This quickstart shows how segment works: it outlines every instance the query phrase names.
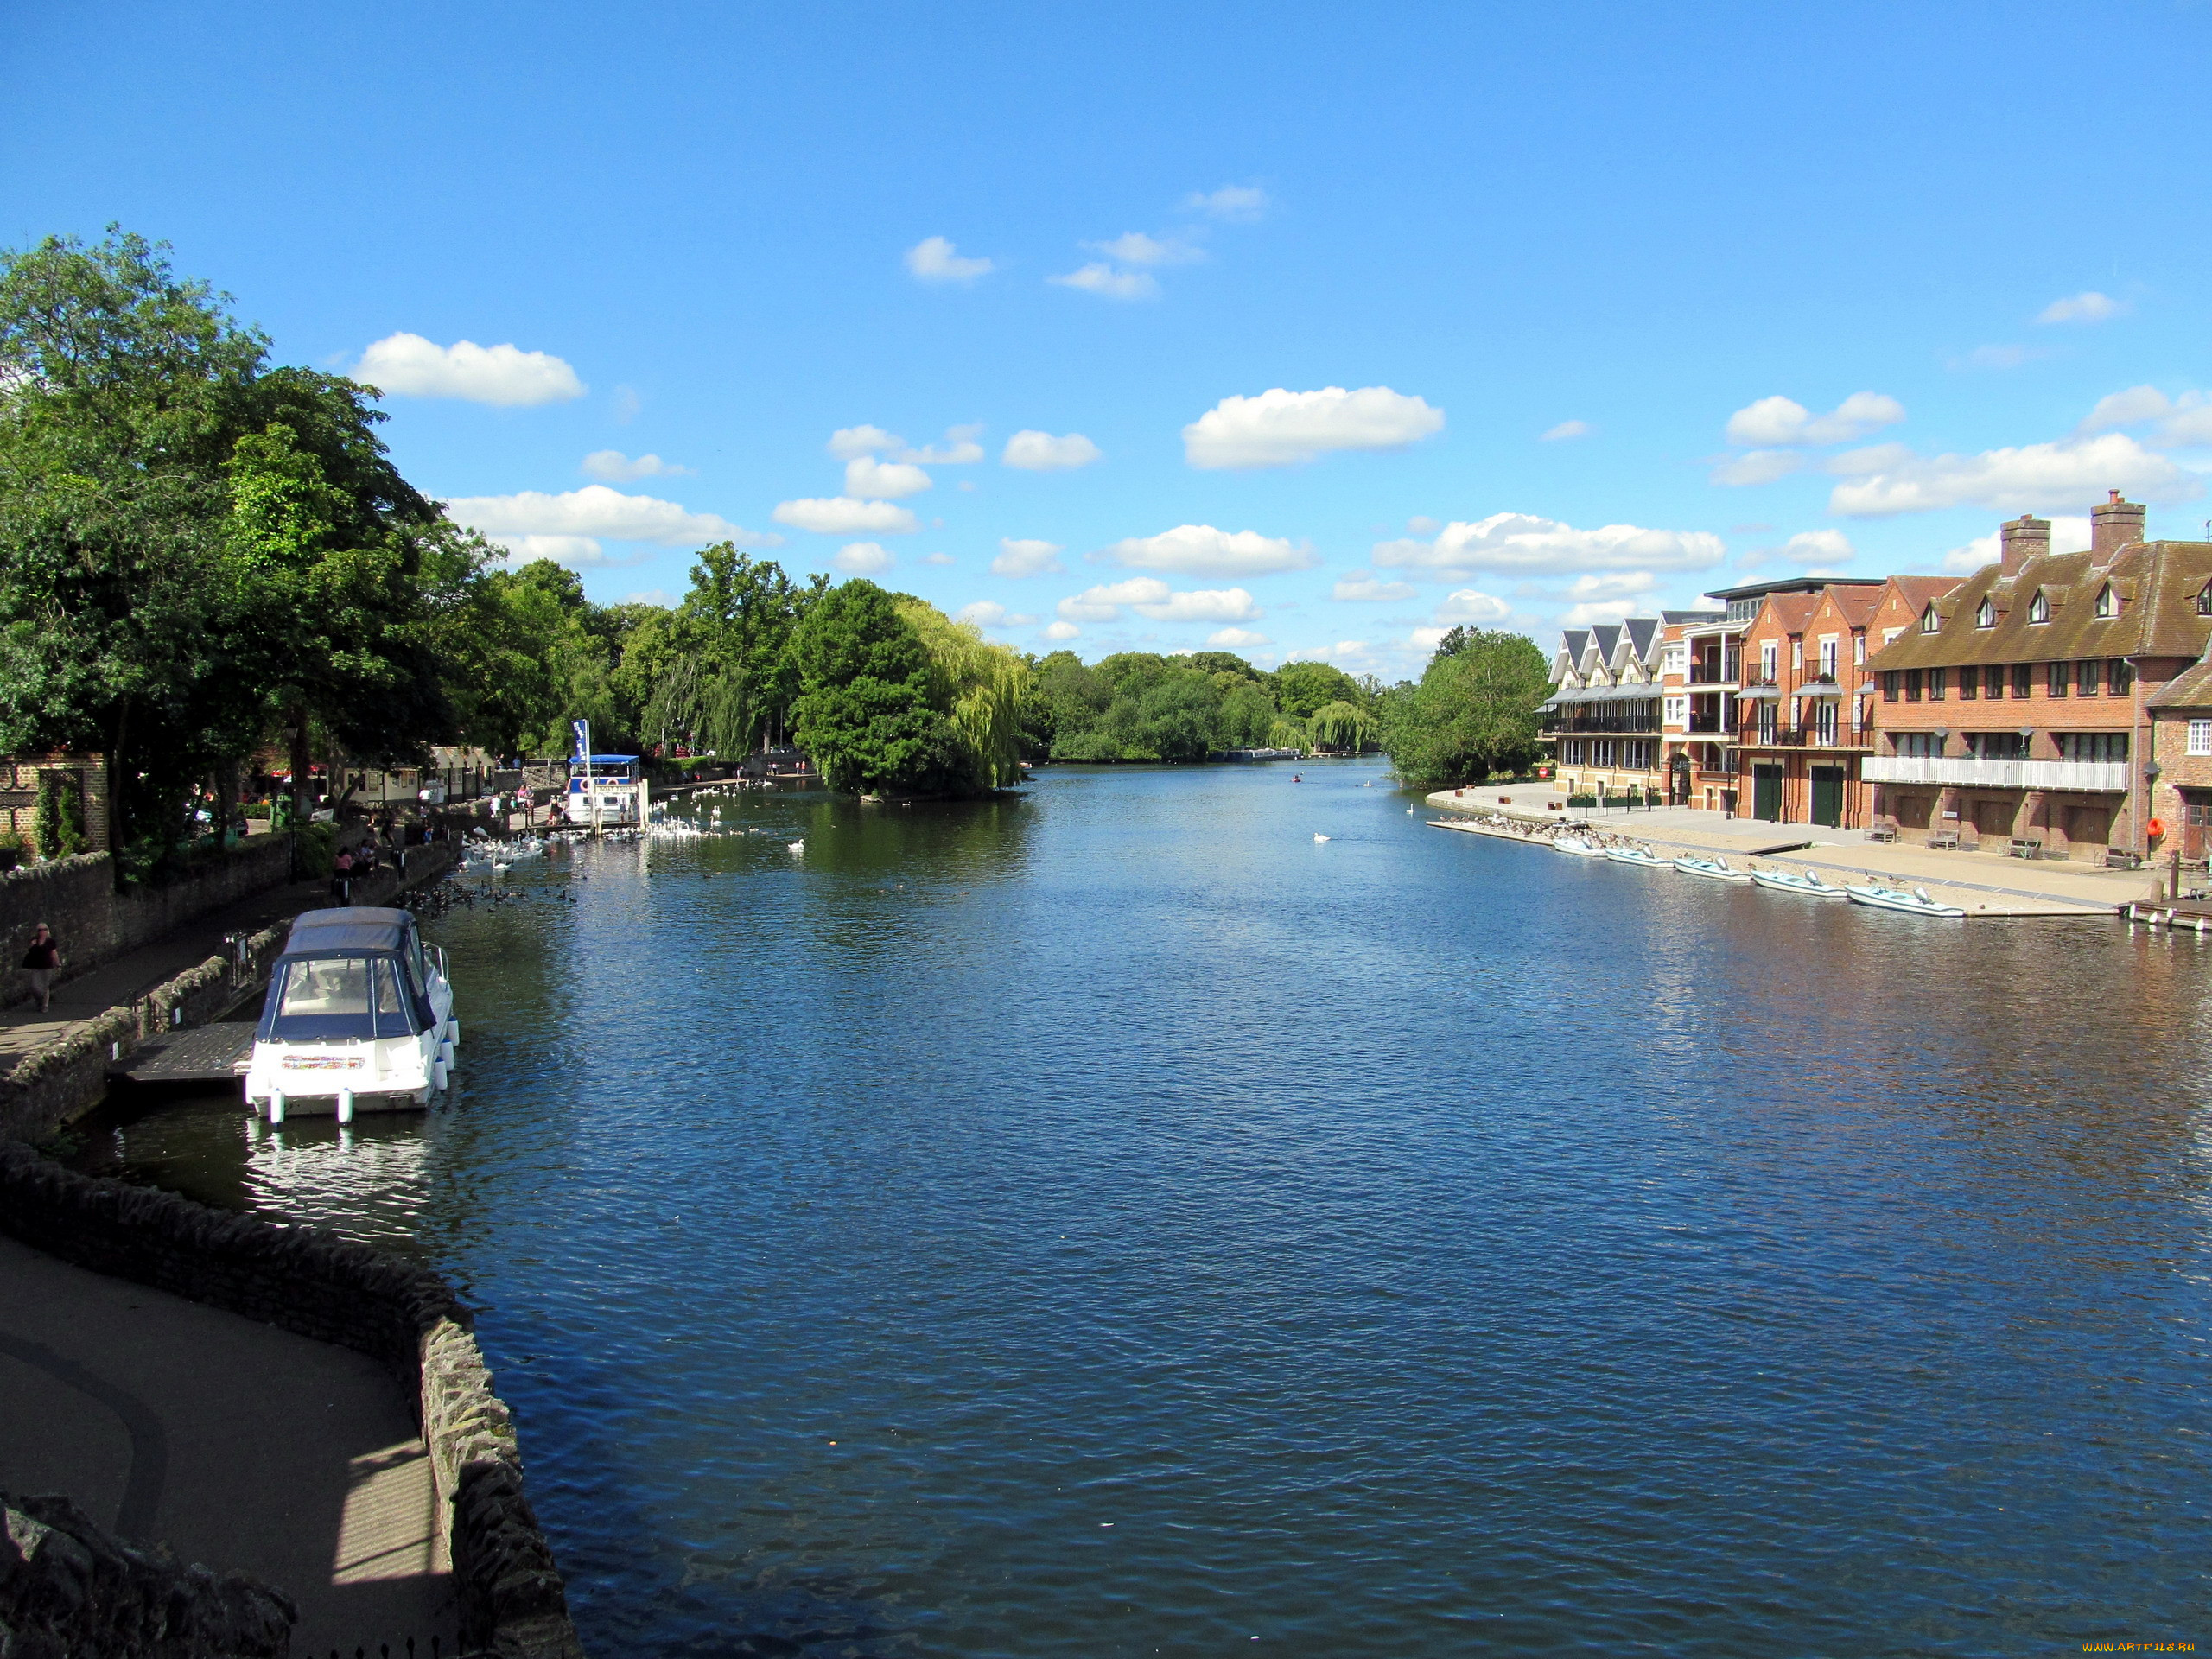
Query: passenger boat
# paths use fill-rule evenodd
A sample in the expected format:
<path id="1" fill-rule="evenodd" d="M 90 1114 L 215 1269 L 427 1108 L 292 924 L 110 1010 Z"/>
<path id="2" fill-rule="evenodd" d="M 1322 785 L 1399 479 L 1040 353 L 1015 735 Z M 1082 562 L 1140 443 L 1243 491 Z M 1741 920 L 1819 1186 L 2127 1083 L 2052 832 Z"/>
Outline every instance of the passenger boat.
<path id="1" fill-rule="evenodd" d="M 1847 896 L 1844 888 L 1826 882 L 1812 871 L 1798 872 L 1754 868 L 1751 873 L 1755 884 L 1772 890 L 1798 893 L 1822 898 L 1843 899 Z"/>
<path id="2" fill-rule="evenodd" d="M 1710 857 L 1691 855 L 1673 859 L 1672 864 L 1676 870 L 1683 874 L 1713 879 L 1733 881 L 1745 881 L 1751 879 L 1750 872 L 1736 869 L 1728 864 L 1725 857 Z"/>
<path id="3" fill-rule="evenodd" d="M 1584 857 L 1605 857 L 1605 849 L 1594 841 L 1576 836 L 1563 836 L 1554 838 L 1550 843 L 1554 850 Z"/>
<path id="4" fill-rule="evenodd" d="M 570 827 L 595 830 L 641 827 L 651 817 L 650 786 L 639 756 L 617 754 L 581 754 L 571 762 L 568 790 L 562 804 Z"/>
<path id="5" fill-rule="evenodd" d="M 1657 869 L 1669 868 L 1671 861 L 1658 856 L 1647 848 L 1637 845 L 1626 847 L 1616 846 L 1606 849 L 1606 856 L 1612 861 L 1638 867 Z"/>
<path id="6" fill-rule="evenodd" d="M 421 942 L 412 914 L 393 908 L 348 907 L 307 912 L 296 919 L 271 977 L 245 1081 L 246 1101 L 273 1125 L 303 1112 L 350 1122 L 356 1110 L 394 1111 L 427 1106 L 433 1093 L 447 1087 L 460 1033 L 443 951 Z"/>
<path id="7" fill-rule="evenodd" d="M 1848 886 L 1845 891 L 1853 903 L 1936 918 L 1962 918 L 1968 913 L 1962 907 L 1933 900 L 1923 887 L 1916 887 L 1910 891 L 1884 887 L 1870 879 L 1865 886 Z"/>

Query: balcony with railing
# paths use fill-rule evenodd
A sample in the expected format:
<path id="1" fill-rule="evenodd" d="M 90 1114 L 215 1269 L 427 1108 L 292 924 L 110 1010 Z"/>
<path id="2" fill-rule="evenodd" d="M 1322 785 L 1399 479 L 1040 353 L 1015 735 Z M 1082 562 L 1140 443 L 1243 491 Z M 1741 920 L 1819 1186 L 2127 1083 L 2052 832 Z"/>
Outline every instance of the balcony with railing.
<path id="1" fill-rule="evenodd" d="M 1567 707 L 1547 715 L 1541 729 L 1544 736 L 1586 734 L 1624 735 L 1658 737 L 1662 734 L 1662 719 L 1656 707 L 1648 714 L 1629 712 L 1635 705 Z"/>
<path id="2" fill-rule="evenodd" d="M 1970 756 L 1870 756 L 1861 762 L 1861 776 L 1871 782 L 1974 786 L 2085 792 L 2124 792 L 2129 788 L 2128 760 L 2089 761 L 1980 758 Z"/>
<path id="3" fill-rule="evenodd" d="M 1812 748 L 1861 753 L 1872 747 L 1872 732 L 1856 732 L 1842 725 L 1824 734 L 1816 726 L 1793 728 L 1780 725 L 1767 733 L 1754 726 L 1745 728 L 1735 740 L 1740 747 L 1749 748 Z"/>

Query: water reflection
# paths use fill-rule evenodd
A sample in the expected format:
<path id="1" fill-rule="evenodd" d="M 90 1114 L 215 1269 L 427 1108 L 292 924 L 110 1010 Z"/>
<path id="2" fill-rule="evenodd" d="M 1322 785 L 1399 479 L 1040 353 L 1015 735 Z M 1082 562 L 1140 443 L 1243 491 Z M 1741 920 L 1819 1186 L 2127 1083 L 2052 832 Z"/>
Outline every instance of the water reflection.
<path id="1" fill-rule="evenodd" d="M 714 836 L 587 848 L 509 872 L 518 898 L 453 910 L 428 930 L 452 951 L 466 1024 L 461 1096 L 449 1110 L 360 1125 L 349 1151 L 326 1120 L 257 1146 L 233 1106 L 171 1109 L 124 1124 L 106 1151 L 139 1175 L 415 1247 L 468 1288 L 594 1649 L 626 1653 L 826 1653 L 1140 1654 L 1264 1640 L 1332 1656 L 1631 1645 L 1667 1652 L 1966 1653 L 2189 1628 L 2201 1611 L 2205 1089 L 2204 945 L 2105 922 L 1927 924 L 1433 832 L 1354 765 L 1281 770 L 1055 770 L 1023 800 L 925 810 L 757 796 L 721 804 Z"/>

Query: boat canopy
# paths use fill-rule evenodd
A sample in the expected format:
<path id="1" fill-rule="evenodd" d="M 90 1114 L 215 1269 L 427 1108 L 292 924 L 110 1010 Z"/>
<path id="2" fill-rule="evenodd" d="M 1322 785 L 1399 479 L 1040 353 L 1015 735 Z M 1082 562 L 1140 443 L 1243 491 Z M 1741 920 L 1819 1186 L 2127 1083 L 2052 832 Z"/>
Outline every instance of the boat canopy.
<path id="1" fill-rule="evenodd" d="M 400 909 L 360 906 L 307 912 L 295 921 L 283 952 L 273 966 L 257 1039 L 260 1040 L 320 1041 L 369 1039 L 417 1035 L 437 1023 L 428 996 L 413 916 Z"/>
<path id="2" fill-rule="evenodd" d="M 306 912 L 295 919 L 283 954 L 287 957 L 300 954 L 330 955 L 372 950 L 391 951 L 412 949 L 415 920 L 409 912 L 391 907 L 353 906 Z"/>

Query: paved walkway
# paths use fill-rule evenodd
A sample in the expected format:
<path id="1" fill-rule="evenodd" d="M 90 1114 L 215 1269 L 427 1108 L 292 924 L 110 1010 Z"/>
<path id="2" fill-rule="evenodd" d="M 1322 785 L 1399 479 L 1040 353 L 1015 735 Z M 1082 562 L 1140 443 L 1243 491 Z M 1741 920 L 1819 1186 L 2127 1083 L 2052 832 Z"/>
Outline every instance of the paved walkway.
<path id="1" fill-rule="evenodd" d="M 1490 812 L 1554 823 L 1571 818 L 1669 849 L 1719 852 L 1739 861 L 1755 855 L 1779 863 L 1817 868 L 1830 880 L 1866 874 L 1903 885 L 1926 886 L 1933 896 L 1983 916 L 2084 916 L 2114 912 L 2129 902 L 2163 892 L 2158 872 L 2112 870 L 2069 861 L 2029 861 L 1980 851 L 1933 851 L 1923 846 L 1872 842 L 1864 831 L 1725 817 L 1714 812 L 1683 808 L 1551 813 L 1548 802 L 1563 798 L 1537 785 L 1438 791 L 1427 804 L 1448 813 Z M 1802 850 L 1769 851 L 1784 845 L 1806 842 Z"/>
<path id="2" fill-rule="evenodd" d="M 0 1236 L 0 1491 L 67 1493 L 99 1522 L 137 1541 L 166 1541 L 185 1561 L 252 1572 L 290 1595 L 301 1609 L 294 1653 L 404 1651 L 410 1635 L 424 1656 L 434 1634 L 453 1652 L 456 1630 L 448 1568 L 435 1540 L 429 1465 L 397 1383 L 369 1357 L 124 1281 L 89 1273 Z"/>

